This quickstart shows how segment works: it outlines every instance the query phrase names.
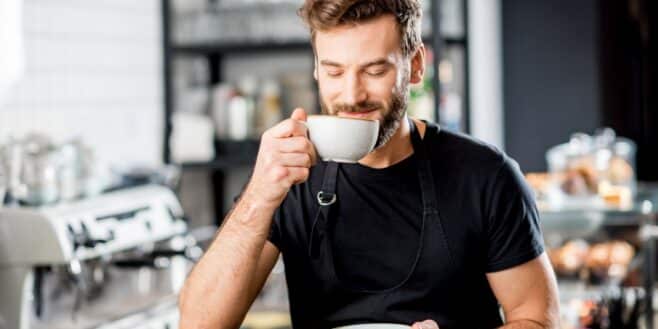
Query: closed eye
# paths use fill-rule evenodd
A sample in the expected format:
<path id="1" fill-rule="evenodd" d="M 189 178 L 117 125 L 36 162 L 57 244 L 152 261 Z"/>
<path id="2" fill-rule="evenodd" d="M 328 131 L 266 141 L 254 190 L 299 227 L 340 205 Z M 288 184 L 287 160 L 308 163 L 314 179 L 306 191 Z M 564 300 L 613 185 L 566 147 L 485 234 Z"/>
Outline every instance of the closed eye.
<path id="1" fill-rule="evenodd" d="M 388 70 L 382 69 L 378 70 L 367 70 L 366 73 L 367 75 L 375 77 L 383 76 L 387 71 Z"/>
<path id="2" fill-rule="evenodd" d="M 338 77 L 342 75 L 342 71 L 338 70 L 327 70 L 326 73 L 328 76 L 333 77 Z"/>
<path id="3" fill-rule="evenodd" d="M 369 76 L 376 77 L 382 76 L 388 72 L 391 67 L 392 66 L 388 63 L 384 61 L 380 60 L 372 63 L 367 64 L 363 69 L 365 73 Z"/>

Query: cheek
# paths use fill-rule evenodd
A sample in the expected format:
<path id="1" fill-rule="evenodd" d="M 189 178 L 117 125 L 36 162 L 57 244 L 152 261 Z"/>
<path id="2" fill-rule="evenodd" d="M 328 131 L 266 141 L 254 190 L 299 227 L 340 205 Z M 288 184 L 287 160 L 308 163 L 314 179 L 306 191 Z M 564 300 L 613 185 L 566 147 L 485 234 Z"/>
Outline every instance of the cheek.
<path id="1" fill-rule="evenodd" d="M 368 89 L 370 98 L 378 100 L 387 102 L 393 94 L 397 92 L 398 88 L 396 84 L 396 80 L 395 76 L 388 78 L 388 77 L 375 81 L 370 84 Z"/>
<path id="2" fill-rule="evenodd" d="M 340 96 L 342 85 L 338 79 L 319 79 L 318 82 L 319 89 L 321 98 L 326 101 L 329 101 L 336 98 Z"/>
<path id="3" fill-rule="evenodd" d="M 403 90 L 405 86 L 409 85 L 409 75 L 408 70 L 402 69 L 404 70 L 400 70 L 397 74 L 396 79 L 393 90 L 396 94 Z"/>

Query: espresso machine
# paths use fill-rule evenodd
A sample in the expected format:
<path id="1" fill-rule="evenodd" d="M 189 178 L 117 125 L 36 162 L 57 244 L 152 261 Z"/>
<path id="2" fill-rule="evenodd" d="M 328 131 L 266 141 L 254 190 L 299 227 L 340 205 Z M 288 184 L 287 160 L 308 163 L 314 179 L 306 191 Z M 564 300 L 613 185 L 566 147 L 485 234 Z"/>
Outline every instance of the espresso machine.
<path id="1" fill-rule="evenodd" d="M 68 328 L 101 328 L 105 329 L 136 328 L 163 329 L 177 327 L 178 317 L 176 303 L 178 291 L 195 259 L 200 256 L 201 250 L 189 234 L 180 203 L 170 189 L 155 184 L 110 192 L 90 198 L 38 207 L 12 207 L 0 209 L 0 329 Z"/>

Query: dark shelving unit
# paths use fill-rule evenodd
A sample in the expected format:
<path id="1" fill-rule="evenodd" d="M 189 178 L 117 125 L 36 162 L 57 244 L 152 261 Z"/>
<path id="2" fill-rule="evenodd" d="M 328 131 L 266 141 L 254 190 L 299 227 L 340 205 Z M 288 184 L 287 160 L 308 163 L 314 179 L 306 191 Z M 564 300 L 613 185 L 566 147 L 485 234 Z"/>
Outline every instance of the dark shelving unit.
<path id="1" fill-rule="evenodd" d="M 443 41 L 446 45 L 457 45 L 466 46 L 466 42 L 467 42 L 466 38 L 456 38 L 451 37 L 447 38 L 444 38 Z"/>
<path id="2" fill-rule="evenodd" d="M 163 150 L 163 159 L 165 163 L 171 163 L 171 153 L 169 143 L 173 128 L 171 121 L 174 110 L 175 98 L 173 84 L 173 74 L 172 67 L 174 58 L 181 56 L 202 56 L 208 60 L 210 72 L 210 83 L 215 84 L 221 82 L 221 63 L 224 56 L 233 55 L 273 52 L 308 52 L 309 56 L 313 56 L 311 45 L 307 40 L 236 42 L 211 42 L 176 44 L 172 39 L 172 31 L 174 27 L 172 0 L 161 0 L 163 49 L 164 111 L 165 116 Z M 212 174 L 215 210 L 218 220 L 222 219 L 226 211 L 223 207 L 225 172 L 229 170 L 252 165 L 256 158 L 258 147 L 258 140 L 236 141 L 229 141 L 215 140 L 216 157 L 213 161 L 205 162 L 181 163 L 183 170 L 209 170 Z M 434 72 L 433 82 L 434 94 L 434 116 L 436 121 L 440 122 L 440 112 L 441 84 L 439 80 L 439 62 L 442 57 L 442 49 L 447 46 L 459 46 L 464 50 L 465 64 L 465 77 L 463 115 L 464 124 L 467 133 L 469 124 L 468 110 L 468 60 L 467 1 L 463 0 L 464 37 L 457 38 L 451 37 L 442 37 L 440 32 L 441 14 L 441 0 L 436 0 L 431 2 L 430 10 L 432 26 L 432 34 L 423 37 L 425 44 L 432 48 L 434 55 L 434 60 L 432 64 Z"/>
<path id="3" fill-rule="evenodd" d="M 184 170 L 224 170 L 251 165 L 256 158 L 255 155 L 251 157 L 246 157 L 234 159 L 217 158 L 209 162 L 187 162 L 181 165 Z"/>
<path id="4" fill-rule="evenodd" d="M 167 164 L 171 163 L 171 154 L 169 142 L 172 130 L 172 125 L 171 120 L 173 112 L 173 91 L 172 70 L 173 52 L 171 32 L 172 28 L 171 23 L 172 19 L 171 6 L 170 0 L 162 0 L 161 4 L 162 26 L 163 63 L 163 95 L 164 121 L 163 156 L 163 161 Z"/>
<path id="5" fill-rule="evenodd" d="M 260 51 L 277 52 L 302 51 L 312 51 L 311 45 L 305 40 L 292 40 L 288 42 L 273 42 L 275 41 L 247 43 L 249 42 L 238 43 L 234 42 L 207 43 L 180 45 L 173 46 L 172 49 L 173 53 L 178 54 L 192 54 L 197 55 L 220 54 L 229 54 L 252 53 Z"/>
<path id="6" fill-rule="evenodd" d="M 470 66 L 469 64 L 470 52 L 468 44 L 469 31 L 468 4 L 468 0 L 462 0 L 462 5 L 461 9 L 463 14 L 462 18 L 463 20 L 463 38 L 456 39 L 452 38 L 447 38 L 445 42 L 449 45 L 457 45 L 461 46 L 464 52 L 463 56 L 464 60 L 464 90 L 463 99 L 464 103 L 463 108 L 463 116 L 462 120 L 465 128 L 465 133 L 470 133 L 470 75 Z"/>
<path id="7" fill-rule="evenodd" d="M 222 140 L 216 140 L 214 144 L 217 156 L 214 160 L 207 162 L 187 162 L 182 164 L 183 169 L 199 169 L 222 170 L 246 166 L 253 164 L 256 159 L 259 145 L 259 140 L 253 139 L 240 141 Z"/>

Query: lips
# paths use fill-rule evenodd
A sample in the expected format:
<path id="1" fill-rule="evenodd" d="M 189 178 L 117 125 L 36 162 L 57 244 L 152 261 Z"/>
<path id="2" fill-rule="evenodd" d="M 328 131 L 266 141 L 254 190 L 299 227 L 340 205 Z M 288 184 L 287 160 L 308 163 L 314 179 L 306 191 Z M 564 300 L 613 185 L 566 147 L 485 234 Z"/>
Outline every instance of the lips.
<path id="1" fill-rule="evenodd" d="M 372 109 L 372 110 L 356 112 L 350 112 L 342 111 L 338 113 L 338 116 L 344 117 L 361 118 L 366 118 L 377 112 L 377 109 Z"/>

